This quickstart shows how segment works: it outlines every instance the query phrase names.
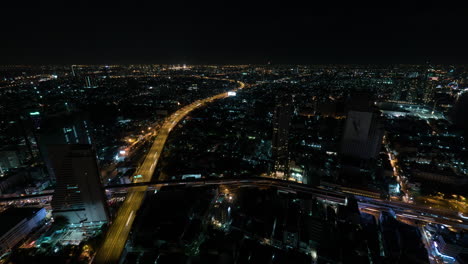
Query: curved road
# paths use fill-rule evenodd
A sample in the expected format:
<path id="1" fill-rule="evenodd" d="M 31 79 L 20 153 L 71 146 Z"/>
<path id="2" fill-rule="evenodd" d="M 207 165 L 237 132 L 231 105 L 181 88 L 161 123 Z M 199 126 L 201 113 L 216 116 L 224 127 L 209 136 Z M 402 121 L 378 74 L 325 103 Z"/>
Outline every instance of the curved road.
<path id="1" fill-rule="evenodd" d="M 132 187 L 129 191 L 126 198 L 118 212 L 106 235 L 105 241 L 98 252 L 94 260 L 95 263 L 117 263 L 119 260 L 126 243 L 128 235 L 131 229 L 136 214 L 142 203 L 148 188 L 147 186 L 139 186 L 137 187 Z M 228 97 L 228 93 L 224 92 L 204 99 L 198 100 L 178 110 L 166 119 L 161 127 L 153 144 L 140 167 L 136 170 L 136 175 L 141 175 L 141 178 L 137 179 L 140 182 L 150 182 L 158 162 L 161 152 L 162 152 L 168 136 L 172 129 L 185 117 L 192 111 L 216 100 Z M 243 82 L 227 79 L 204 77 L 199 78 L 222 80 L 239 83 L 239 87 L 233 90 L 244 89 L 245 85 Z"/>

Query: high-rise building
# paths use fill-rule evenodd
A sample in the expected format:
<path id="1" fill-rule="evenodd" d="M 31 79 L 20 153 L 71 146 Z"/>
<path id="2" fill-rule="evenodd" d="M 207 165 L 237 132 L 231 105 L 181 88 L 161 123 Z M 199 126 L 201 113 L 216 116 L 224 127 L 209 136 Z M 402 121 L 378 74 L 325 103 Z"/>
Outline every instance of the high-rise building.
<path id="1" fill-rule="evenodd" d="M 39 111 L 33 111 L 29 113 L 29 117 L 32 123 L 34 130 L 39 130 L 41 127 L 41 119 L 42 121 L 41 115 Z"/>
<path id="2" fill-rule="evenodd" d="M 359 179 L 366 173 L 372 175 L 374 162 L 380 152 L 384 131 L 380 121 L 380 113 L 373 110 L 372 98 L 367 93 L 355 93 L 348 102 L 347 113 L 347 118 L 345 124 L 344 132 L 341 143 L 340 152 L 342 159 L 342 164 L 343 174 L 354 181 Z"/>
<path id="3" fill-rule="evenodd" d="M 291 96 L 285 96 L 279 100 L 281 100 L 276 107 L 273 118 L 273 128 L 272 151 L 272 157 L 274 164 L 272 173 L 275 177 L 287 179 L 289 175 L 289 165 L 290 159 L 288 141 L 289 143 L 289 129 L 291 121 L 291 116 L 293 111 L 292 100 Z"/>
<path id="4" fill-rule="evenodd" d="M 49 153 L 52 163 L 54 172 L 56 176 L 56 187 L 51 204 L 54 216 L 63 216 L 71 223 L 95 222 L 108 221 L 108 214 L 105 196 L 101 183 L 98 170 L 95 153 L 90 145 L 82 144 L 63 144 L 61 145 L 53 145 L 49 147 Z"/>
<path id="5" fill-rule="evenodd" d="M 435 84 L 438 80 L 439 78 L 434 71 L 434 69 L 428 61 L 425 66 L 423 71 L 424 73 L 424 77 L 422 89 L 423 94 L 422 95 L 422 99 L 421 101 L 426 104 L 428 104 L 433 100 L 436 84 Z"/>
<path id="6" fill-rule="evenodd" d="M 378 155 L 380 150 L 383 133 L 379 120 L 379 114 L 374 112 L 366 112 L 350 110 L 348 113 L 342 142 L 341 151 L 342 155 L 365 160 L 376 158 Z"/>
<path id="7" fill-rule="evenodd" d="M 16 168 L 20 166 L 20 159 L 18 153 L 19 152 L 14 149 L 10 149 L 6 148 L 7 149 L 0 149 L 0 175 L 2 175 L 4 171 L 12 168 Z"/>
<path id="8" fill-rule="evenodd" d="M 55 174 L 52 168 L 52 163 L 49 154 L 48 145 L 65 144 L 92 144 L 89 125 L 86 116 L 82 113 L 65 111 L 54 115 L 50 115 L 44 118 L 41 128 L 37 135 L 39 150 L 40 148 L 41 155 L 47 167 L 48 173 L 51 180 L 55 182 Z"/>

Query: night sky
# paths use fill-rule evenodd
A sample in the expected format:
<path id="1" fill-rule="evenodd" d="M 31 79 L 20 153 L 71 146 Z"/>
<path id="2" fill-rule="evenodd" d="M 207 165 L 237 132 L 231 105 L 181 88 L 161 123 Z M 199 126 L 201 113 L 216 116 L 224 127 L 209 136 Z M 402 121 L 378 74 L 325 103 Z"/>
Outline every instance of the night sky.
<path id="1" fill-rule="evenodd" d="M 206 2 L 182 1 L 159 2 L 125 1 L 100 2 L 90 1 L 38 1 L 34 5 L 24 1 L 10 1 L 2 4 L 0 50 L 0 64 L 38 64 L 61 63 L 69 64 L 92 63 L 106 64 L 117 63 L 212 63 L 217 64 L 238 63 L 309 64 L 328 63 L 423 63 L 428 60 L 434 63 L 468 63 L 468 11 L 459 7 L 429 2 L 408 4 L 404 2 L 382 1 L 376 4 L 353 2 L 323 1 L 319 4 L 309 1 L 312 5 L 293 0 L 289 1 L 237 1 L 233 2 L 219 1 Z"/>

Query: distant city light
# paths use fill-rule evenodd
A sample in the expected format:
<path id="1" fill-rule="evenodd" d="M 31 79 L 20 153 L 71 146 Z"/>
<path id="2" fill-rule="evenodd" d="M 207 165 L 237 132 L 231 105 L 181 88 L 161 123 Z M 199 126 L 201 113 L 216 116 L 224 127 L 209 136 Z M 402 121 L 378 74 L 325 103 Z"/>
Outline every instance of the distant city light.
<path id="1" fill-rule="evenodd" d="M 346 232 L 329 240 L 335 242 L 350 234 L 361 224 L 379 226 L 371 232 L 382 241 L 380 247 L 369 247 L 365 256 L 392 262 L 392 256 L 382 256 L 395 233 L 406 239 L 396 249 L 423 242 L 426 251 L 410 252 L 423 263 L 427 257 L 436 262 L 453 263 L 458 256 L 453 251 L 468 221 L 467 199 L 464 195 L 468 165 L 466 159 L 466 139 L 451 124 L 451 112 L 466 105 L 466 70 L 447 75 L 447 66 L 428 65 L 383 68 L 338 66 L 284 67 L 275 63 L 269 66 L 150 65 L 112 66 L 73 65 L 69 68 L 44 66 L 42 71 L 12 67 L 13 72 L 2 77 L 1 87 L 12 100 L 2 108 L 2 123 L 14 140 L 6 139 L 0 153 L 0 184 L 30 173 L 32 181 L 11 186 L 12 193 L 18 191 L 11 201 L 16 205 L 30 204 L 36 209 L 38 202 L 56 216 L 60 215 L 51 199 L 62 194 L 52 188 L 54 179 L 65 179 L 54 166 L 67 166 L 79 177 L 93 171 L 93 186 L 105 193 L 100 208 L 119 205 L 122 209 L 114 213 L 105 236 L 100 254 L 85 244 L 81 249 L 91 262 L 95 252 L 97 263 L 114 263 L 122 254 L 121 250 L 135 245 L 132 236 L 159 240 L 144 222 L 153 224 L 146 209 L 148 191 L 161 192 L 156 198 L 179 197 L 197 205 L 168 209 L 189 210 L 182 220 L 198 228 L 201 219 L 226 233 L 233 228 L 246 232 L 237 220 L 250 221 L 263 214 L 262 205 L 274 204 L 281 217 L 266 211 L 265 220 L 275 226 L 284 226 L 284 213 L 290 219 L 299 219 L 273 237 L 252 236 L 248 239 L 276 250 L 269 258 L 274 259 L 281 249 L 302 254 L 311 262 L 332 257 L 334 253 L 317 249 L 318 241 L 303 243 L 301 230 L 304 219 L 306 232 Z M 77 245 L 94 235 L 88 226 L 102 223 L 89 214 L 78 216 L 74 206 L 63 234 L 54 233 L 69 245 Z M 40 228 L 10 251 L 17 255 L 16 248 L 40 248 L 55 255 L 64 253 L 60 240 L 49 242 L 52 229 Z M 76 145 L 76 155 L 69 155 L 73 162 L 61 159 L 65 155 L 39 155 L 48 144 Z M 86 198 L 86 189 L 77 186 L 89 182 L 78 181 L 58 188 Z M 336 219 L 348 219 L 347 213 L 362 215 L 345 230 L 333 224 Z M 358 237 L 355 243 L 340 243 L 337 250 L 348 247 L 351 258 L 366 240 Z M 89 153 L 86 162 L 75 163 L 83 151 L 85 143 Z M 194 237 L 210 237 L 212 230 L 203 228 Z M 42 225 L 62 224 L 57 217 L 57 222 L 38 222 Z M 347 253 L 338 255 L 336 261 L 347 259 Z M 419 230 L 424 236 L 405 236 Z M 56 173 L 55 177 L 42 173 L 44 169 Z M 99 146 L 91 147 L 91 134 Z M 178 191 L 190 188 L 189 196 Z M 445 187 L 435 194 L 437 184 Z M 237 96 L 237 91 L 243 91 L 240 98 L 228 99 Z M 461 118 L 468 111 L 460 108 Z M 132 184 L 143 186 L 121 189 Z M 56 156 L 61 160 L 46 162 Z M 240 257 L 250 257 L 250 250 Z M 192 247 L 183 240 L 181 246 Z M 417 225 L 422 217 L 425 225 Z M 10 207 L 9 201 L 0 210 Z M 190 191 L 199 188 L 200 194 Z M 211 245 L 200 250 L 211 250 Z M 102 170 L 95 170 L 97 163 Z"/>

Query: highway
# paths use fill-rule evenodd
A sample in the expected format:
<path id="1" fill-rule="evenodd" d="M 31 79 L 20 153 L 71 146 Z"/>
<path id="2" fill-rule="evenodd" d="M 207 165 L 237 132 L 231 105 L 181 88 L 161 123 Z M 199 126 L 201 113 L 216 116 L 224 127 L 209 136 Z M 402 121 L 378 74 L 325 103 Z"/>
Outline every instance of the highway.
<path id="1" fill-rule="evenodd" d="M 375 195 L 365 196 L 349 192 L 347 188 L 331 188 L 328 186 L 321 186 L 315 187 L 285 180 L 271 178 L 257 177 L 250 177 L 252 178 L 232 179 L 223 178 L 219 179 L 205 179 L 189 180 L 167 181 L 159 181 L 151 183 L 140 183 L 144 185 L 148 184 L 148 191 L 159 189 L 163 186 L 195 186 L 218 185 L 268 187 L 273 187 L 286 192 L 308 194 L 320 199 L 339 204 L 344 204 L 347 197 L 353 195 L 356 199 L 360 209 L 372 211 L 394 211 L 398 217 L 413 220 L 417 220 L 421 222 L 442 224 L 445 225 L 468 230 L 468 219 L 457 212 L 449 209 L 444 210 L 440 209 L 430 208 L 427 206 L 397 201 L 393 201 L 375 197 Z M 120 186 L 110 187 L 110 189 L 121 189 L 126 187 Z"/>
<path id="2" fill-rule="evenodd" d="M 135 217 L 144 199 L 148 186 L 136 186 L 129 189 L 127 196 L 118 212 L 116 217 L 110 226 L 103 244 L 99 250 L 94 260 L 95 263 L 117 263 L 119 260 L 125 245 Z M 194 110 L 214 101 L 228 97 L 228 92 L 224 92 L 213 96 L 199 100 L 183 107 L 175 112 L 166 119 L 158 132 L 157 136 L 140 167 L 136 170 L 136 175 L 142 175 L 138 178 L 133 182 L 150 182 L 169 134 L 179 122 Z M 204 77 L 199 78 L 223 80 L 231 82 L 236 82 L 239 86 L 234 91 L 245 88 L 245 83 L 228 79 L 224 79 Z"/>
<path id="3" fill-rule="evenodd" d="M 108 190 L 114 189 L 118 192 L 136 185 L 139 186 L 148 185 L 148 191 L 159 189 L 164 186 L 190 186 L 194 187 L 212 185 L 216 186 L 220 185 L 244 187 L 250 186 L 255 187 L 269 187 L 276 188 L 284 192 L 307 194 L 322 200 L 339 204 L 345 204 L 347 197 L 352 195 L 356 198 L 359 207 L 362 211 L 369 212 L 393 211 L 397 217 L 407 219 L 412 221 L 416 220 L 422 223 L 434 223 L 468 230 L 468 218 L 452 210 L 444 210 L 432 208 L 422 205 L 414 204 L 398 201 L 391 201 L 375 197 L 375 195 L 369 196 L 365 196 L 348 192 L 347 188 L 344 189 L 326 186 L 321 186 L 315 187 L 285 180 L 261 177 L 253 177 L 238 179 L 232 178 L 183 180 L 171 181 L 167 181 L 143 182 L 135 184 L 130 184 L 126 186 L 120 185 L 112 186 L 108 186 Z"/>
<path id="4" fill-rule="evenodd" d="M 379 198 L 375 193 L 359 192 L 357 190 L 338 186 L 323 185 L 316 188 L 298 183 L 271 178 L 251 177 L 252 178 L 232 179 L 192 179 L 172 181 L 161 181 L 157 180 L 149 182 L 140 181 L 131 184 L 107 186 L 106 191 L 113 193 L 128 193 L 139 189 L 151 192 L 164 186 L 186 186 L 225 185 L 273 187 L 289 192 L 296 193 L 301 192 L 313 195 L 320 199 L 337 203 L 344 204 L 347 195 L 354 195 L 358 201 L 359 207 L 362 211 L 369 213 L 393 210 L 398 217 L 421 222 L 442 224 L 445 225 L 468 230 L 468 217 L 458 212 L 452 210 L 448 208 L 444 210 L 443 209 L 431 208 L 425 205 L 414 204 L 398 201 L 391 201 Z M 6 198 L 1 199 L 0 202 L 3 206 L 9 206 L 12 202 L 21 205 L 31 203 L 44 203 L 44 199 L 48 201 L 52 198 L 52 193 L 40 194 Z"/>

